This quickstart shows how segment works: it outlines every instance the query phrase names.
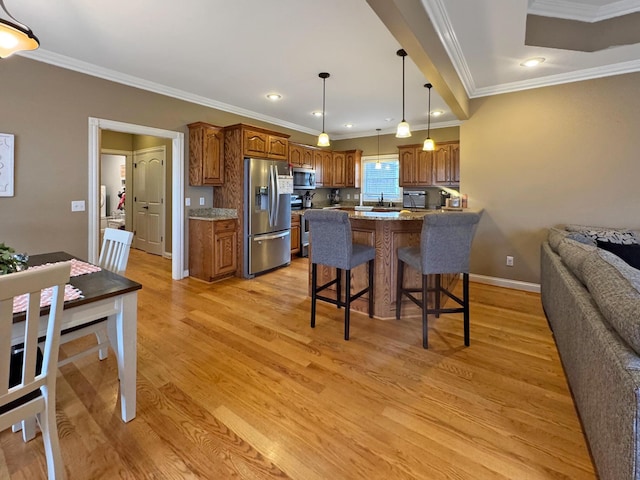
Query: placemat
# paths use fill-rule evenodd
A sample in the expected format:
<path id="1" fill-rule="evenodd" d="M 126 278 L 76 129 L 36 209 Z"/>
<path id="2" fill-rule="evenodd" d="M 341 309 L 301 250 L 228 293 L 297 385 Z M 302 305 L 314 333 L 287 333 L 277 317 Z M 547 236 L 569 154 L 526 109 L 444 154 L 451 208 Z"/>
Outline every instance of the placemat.
<path id="1" fill-rule="evenodd" d="M 17 313 L 26 311 L 28 303 L 28 294 L 24 294 L 14 298 L 13 305 L 13 313 Z M 82 297 L 82 292 L 78 289 L 69 284 L 65 285 L 64 301 L 74 300 Z M 53 292 L 53 287 L 48 287 L 42 291 L 40 305 L 42 307 L 50 305 L 51 303 Z"/>
<path id="2" fill-rule="evenodd" d="M 73 277 L 96 272 L 101 271 L 101 267 L 79 260 L 75 259 L 71 259 L 71 271 L 70 276 Z M 29 267 L 29 269 L 37 269 L 57 263 L 61 262 L 54 262 L 40 265 L 34 266 Z"/>

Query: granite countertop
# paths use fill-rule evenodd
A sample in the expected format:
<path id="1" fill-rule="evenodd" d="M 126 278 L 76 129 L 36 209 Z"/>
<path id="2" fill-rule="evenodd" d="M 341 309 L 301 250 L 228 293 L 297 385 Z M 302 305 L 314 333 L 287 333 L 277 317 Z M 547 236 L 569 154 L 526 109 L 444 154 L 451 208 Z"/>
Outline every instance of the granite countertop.
<path id="1" fill-rule="evenodd" d="M 349 213 L 349 218 L 354 219 L 372 220 L 395 221 L 420 220 L 426 215 L 433 214 L 439 212 L 445 212 L 446 210 L 441 210 L 427 209 L 415 211 L 405 210 L 401 211 L 358 211 L 347 208 L 341 208 Z M 478 210 L 468 209 L 464 209 L 464 211 L 469 211 L 478 212 Z M 301 212 L 298 214 L 304 214 L 304 210 L 293 211 L 294 212 Z"/>
<path id="2" fill-rule="evenodd" d="M 238 218 L 236 209 L 214 208 L 199 208 L 195 209 L 190 209 L 188 217 L 190 219 L 212 221 L 232 219 L 236 219 Z"/>

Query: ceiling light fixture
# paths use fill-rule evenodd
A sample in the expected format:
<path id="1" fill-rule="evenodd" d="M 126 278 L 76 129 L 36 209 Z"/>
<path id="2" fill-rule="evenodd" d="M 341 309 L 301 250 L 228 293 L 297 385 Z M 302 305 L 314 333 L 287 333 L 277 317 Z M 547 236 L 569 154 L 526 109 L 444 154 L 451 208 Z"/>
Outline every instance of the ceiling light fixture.
<path id="1" fill-rule="evenodd" d="M 317 146 L 322 147 L 326 147 L 330 146 L 330 142 L 329 137 L 325 132 L 325 123 L 324 119 L 325 115 L 325 87 L 326 79 L 330 77 L 330 74 L 326 72 L 321 72 L 323 73 L 319 73 L 319 77 L 323 79 L 323 96 L 322 119 L 322 132 L 318 138 Z"/>
<path id="2" fill-rule="evenodd" d="M 38 39 L 33 33 L 30 28 L 16 20 L 7 10 L 4 4 L 4 0 L 0 0 L 0 6 L 9 19 L 0 18 L 0 58 L 6 58 L 16 52 L 24 50 L 34 50 L 38 48 L 40 44 Z"/>
<path id="3" fill-rule="evenodd" d="M 267 94 L 266 96 L 269 100 L 276 101 L 281 99 L 283 97 L 279 94 L 275 93 L 269 93 L 271 94 Z"/>
<path id="4" fill-rule="evenodd" d="M 538 65 L 544 62 L 546 58 L 540 57 L 535 57 L 526 60 L 521 63 L 520 65 L 526 67 L 533 67 Z"/>
<path id="5" fill-rule="evenodd" d="M 315 111 L 311 113 L 314 116 L 319 117 L 323 116 L 323 112 L 319 111 Z"/>
<path id="6" fill-rule="evenodd" d="M 353 124 L 349 123 L 348 123 L 344 125 L 346 128 L 353 128 Z"/>
<path id="7" fill-rule="evenodd" d="M 405 57 L 408 55 L 404 49 L 401 49 L 396 52 L 398 56 L 402 57 L 402 120 L 397 127 L 396 138 L 407 138 L 411 136 L 410 125 L 405 119 Z"/>
<path id="8" fill-rule="evenodd" d="M 377 127 L 376 132 L 377 130 L 377 160 L 375 165 L 375 169 L 378 170 L 382 168 L 382 166 L 380 162 L 380 133 L 381 129 Z"/>
<path id="9" fill-rule="evenodd" d="M 428 128 L 427 139 L 425 139 L 423 146 L 423 151 L 431 151 L 435 150 L 435 145 L 434 141 L 430 137 L 430 128 L 431 108 L 430 110 L 431 92 L 432 84 L 428 83 L 424 85 L 428 90 L 429 94 L 428 99 Z"/>
<path id="10" fill-rule="evenodd" d="M 440 110 L 433 110 L 435 111 L 431 112 L 431 115 L 435 117 L 438 117 L 444 114 L 444 111 Z"/>

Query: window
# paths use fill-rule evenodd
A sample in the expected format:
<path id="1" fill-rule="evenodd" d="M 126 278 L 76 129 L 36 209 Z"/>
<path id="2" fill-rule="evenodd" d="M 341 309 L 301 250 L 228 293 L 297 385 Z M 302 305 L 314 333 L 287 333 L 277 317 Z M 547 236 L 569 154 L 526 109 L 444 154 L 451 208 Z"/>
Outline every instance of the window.
<path id="1" fill-rule="evenodd" d="M 361 193 L 363 201 L 370 202 L 379 201 L 382 193 L 385 202 L 393 201 L 398 202 L 402 201 L 402 190 L 399 185 L 399 164 L 398 155 L 377 155 L 362 158 L 362 188 Z M 379 157 L 381 168 L 375 169 Z"/>

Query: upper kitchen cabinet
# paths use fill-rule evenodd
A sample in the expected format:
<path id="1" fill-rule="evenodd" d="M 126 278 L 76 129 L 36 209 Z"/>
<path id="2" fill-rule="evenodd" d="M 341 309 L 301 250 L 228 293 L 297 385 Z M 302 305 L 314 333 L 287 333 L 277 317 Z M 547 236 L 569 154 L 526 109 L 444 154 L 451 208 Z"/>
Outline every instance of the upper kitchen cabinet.
<path id="1" fill-rule="evenodd" d="M 243 139 L 244 155 L 247 157 L 252 157 L 267 158 L 288 161 L 288 140 L 289 136 L 256 127 L 249 127 L 243 126 Z"/>
<path id="2" fill-rule="evenodd" d="M 345 181 L 345 152 L 332 152 L 332 182 L 330 186 L 340 188 L 346 186 Z"/>
<path id="3" fill-rule="evenodd" d="M 189 184 L 193 186 L 221 186 L 224 181 L 224 143 L 223 128 L 203 122 L 196 122 L 188 125 L 189 131 Z"/>
<path id="4" fill-rule="evenodd" d="M 293 167 L 313 168 L 314 164 L 313 155 L 314 157 L 314 149 L 311 148 L 305 145 L 289 142 L 289 162 Z"/>
<path id="5" fill-rule="evenodd" d="M 400 168 L 399 183 L 401 187 L 428 186 L 432 185 L 433 157 L 433 152 L 422 150 L 422 144 L 418 145 L 410 145 L 398 147 Z"/>
<path id="6" fill-rule="evenodd" d="M 460 182 L 460 165 L 459 142 L 451 142 L 449 143 L 436 144 L 436 149 L 433 153 L 433 181 L 434 185 L 443 186 L 457 186 Z"/>
<path id="7" fill-rule="evenodd" d="M 361 150 L 351 150 L 345 152 L 345 187 L 360 188 L 360 168 L 362 152 Z"/>

